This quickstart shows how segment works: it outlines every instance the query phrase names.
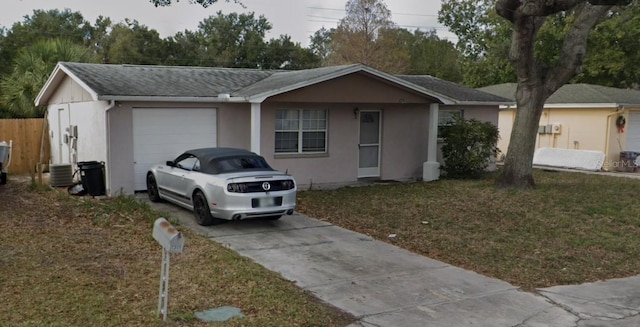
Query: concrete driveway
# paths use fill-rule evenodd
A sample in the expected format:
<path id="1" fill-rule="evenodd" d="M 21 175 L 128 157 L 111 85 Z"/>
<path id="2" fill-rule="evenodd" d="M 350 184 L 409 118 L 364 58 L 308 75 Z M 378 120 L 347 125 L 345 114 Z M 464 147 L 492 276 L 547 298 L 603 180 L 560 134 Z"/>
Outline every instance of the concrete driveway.
<path id="1" fill-rule="evenodd" d="M 167 203 L 151 203 L 153 208 L 170 214 L 179 220 L 182 228 L 188 228 L 225 246 L 294 282 L 300 287 L 311 292 L 324 301 L 356 316 L 360 320 L 352 326 L 491 326 L 640 326 L 640 278 L 636 277 L 575 286 L 559 286 L 539 290 L 538 294 L 521 291 L 511 284 L 412 253 L 400 248 L 301 214 L 285 216 L 278 221 L 251 220 L 230 222 L 219 226 L 204 227 L 196 224 L 192 213 Z"/>

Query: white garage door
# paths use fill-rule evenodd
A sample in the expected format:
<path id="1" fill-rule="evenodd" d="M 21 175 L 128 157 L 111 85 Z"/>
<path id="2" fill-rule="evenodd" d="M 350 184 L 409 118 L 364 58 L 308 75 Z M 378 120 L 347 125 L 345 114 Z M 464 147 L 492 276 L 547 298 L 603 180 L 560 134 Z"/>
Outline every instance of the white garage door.
<path id="1" fill-rule="evenodd" d="M 186 150 L 198 148 L 217 146 L 216 129 L 216 109 L 194 108 L 134 108 L 133 113 L 133 141 L 135 190 L 146 190 L 146 183 L 145 179 L 146 173 L 152 165 L 173 159 Z"/>
<path id="2" fill-rule="evenodd" d="M 626 126 L 625 133 L 627 133 L 627 138 L 625 151 L 629 151 L 640 152 L 640 112 L 636 111 L 631 111 Z"/>

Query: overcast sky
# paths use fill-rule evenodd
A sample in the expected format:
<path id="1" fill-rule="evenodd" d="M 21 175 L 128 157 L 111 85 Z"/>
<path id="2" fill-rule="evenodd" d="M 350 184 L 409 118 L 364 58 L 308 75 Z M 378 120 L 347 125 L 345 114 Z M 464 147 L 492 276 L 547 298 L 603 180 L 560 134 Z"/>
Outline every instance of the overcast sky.
<path id="1" fill-rule="evenodd" d="M 266 39 L 276 38 L 283 34 L 289 34 L 294 42 L 299 42 L 304 46 L 308 46 L 309 36 L 322 27 L 331 28 L 336 26 L 339 19 L 344 17 L 346 0 L 241 0 L 246 9 L 239 5 L 222 0 L 206 9 L 199 5 L 190 4 L 188 0 L 183 0 L 168 7 L 155 7 L 147 0 L 1 0 L 0 13 L 0 25 L 9 28 L 16 22 L 23 21 L 24 16 L 32 15 L 33 10 L 40 9 L 46 10 L 55 9 L 63 10 L 67 8 L 74 12 L 79 11 L 85 19 L 93 24 L 99 15 L 111 18 L 113 22 L 121 22 L 126 18 L 135 19 L 141 24 L 158 31 L 162 38 L 173 35 L 179 31 L 189 30 L 195 31 L 199 22 L 220 10 L 226 14 L 233 12 L 255 12 L 256 16 L 264 15 L 273 27 Z M 386 0 L 385 3 L 392 13 L 392 20 L 401 27 L 412 30 L 418 28 L 425 30 L 437 29 L 439 37 L 455 42 L 456 38 L 437 22 L 437 13 L 440 8 L 440 0 Z"/>

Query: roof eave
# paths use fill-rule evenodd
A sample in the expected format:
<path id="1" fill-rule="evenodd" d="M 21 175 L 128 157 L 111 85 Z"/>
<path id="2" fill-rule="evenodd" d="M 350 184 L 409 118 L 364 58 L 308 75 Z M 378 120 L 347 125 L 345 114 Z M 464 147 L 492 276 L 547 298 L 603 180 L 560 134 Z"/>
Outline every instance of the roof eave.
<path id="1" fill-rule="evenodd" d="M 478 106 L 482 105 L 491 106 L 513 106 L 516 104 L 513 102 L 493 101 L 459 101 L 455 104 L 459 105 L 463 105 Z"/>
<path id="2" fill-rule="evenodd" d="M 64 74 L 61 70 L 60 64 L 58 63 L 44 85 L 40 90 L 34 101 L 35 106 L 40 106 L 46 104 L 43 102 L 47 101 L 52 94 L 54 89 L 58 86 L 63 79 Z"/>
<path id="3" fill-rule="evenodd" d="M 576 109 L 609 108 L 615 109 L 623 107 L 640 106 L 640 104 L 626 103 L 552 103 L 550 104 L 545 104 L 544 107 L 546 109 Z M 514 102 L 512 107 L 511 105 L 511 109 L 515 109 L 518 105 Z"/>
<path id="4" fill-rule="evenodd" d="M 137 102 L 184 102 L 207 103 L 225 103 L 229 102 L 236 103 L 248 102 L 247 98 L 241 97 L 186 97 L 164 96 L 134 96 L 112 95 L 98 95 L 98 100 L 114 101 L 118 101 L 122 102 L 124 101 Z"/>

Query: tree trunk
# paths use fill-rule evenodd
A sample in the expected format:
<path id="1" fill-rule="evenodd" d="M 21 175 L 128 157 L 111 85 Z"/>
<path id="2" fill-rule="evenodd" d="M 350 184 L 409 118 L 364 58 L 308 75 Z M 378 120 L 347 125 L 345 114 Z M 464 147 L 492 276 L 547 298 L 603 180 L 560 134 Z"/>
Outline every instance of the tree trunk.
<path id="1" fill-rule="evenodd" d="M 539 0 L 535 1 L 509 0 L 496 0 L 496 12 L 513 23 L 513 31 L 509 57 L 516 71 L 518 83 L 516 95 L 517 110 L 507 154 L 503 170 L 497 181 L 499 187 L 527 189 L 535 186 L 532 174 L 533 158 L 539 122 L 544 105 L 549 96 L 576 75 L 580 70 L 586 51 L 588 33 L 597 21 L 609 10 L 611 6 L 592 6 L 585 1 L 569 0 Z M 537 61 L 535 54 L 536 35 L 547 16 L 574 8 L 573 22 L 566 35 L 558 62 L 551 68 Z"/>
<path id="2" fill-rule="evenodd" d="M 540 118 L 545 102 L 548 97 L 544 90 L 544 86 L 541 83 L 532 85 L 519 85 L 516 94 L 516 99 L 518 104 L 503 171 L 497 180 L 497 185 L 504 188 L 508 187 L 513 188 L 525 189 L 534 187 L 535 185 L 532 173 L 533 158 Z"/>

